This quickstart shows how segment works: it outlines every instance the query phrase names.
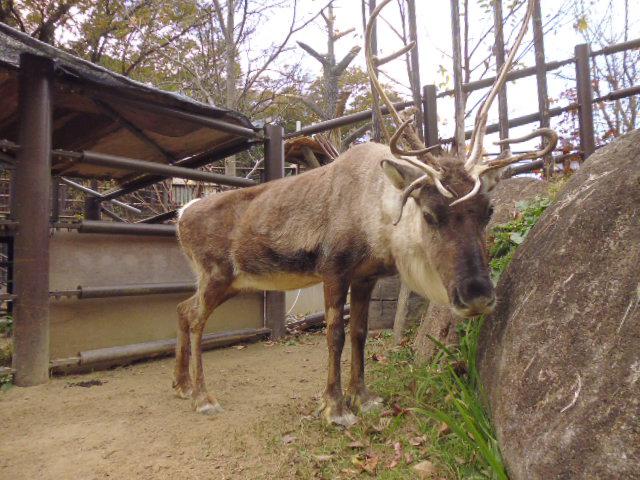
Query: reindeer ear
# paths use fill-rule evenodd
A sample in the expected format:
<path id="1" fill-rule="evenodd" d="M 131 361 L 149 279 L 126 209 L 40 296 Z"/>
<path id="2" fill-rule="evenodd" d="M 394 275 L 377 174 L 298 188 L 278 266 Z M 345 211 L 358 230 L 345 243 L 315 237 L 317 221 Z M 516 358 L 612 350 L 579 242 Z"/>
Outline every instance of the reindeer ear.
<path id="1" fill-rule="evenodd" d="M 482 193 L 487 193 L 494 189 L 495 187 L 500 181 L 505 168 L 497 168 L 486 172 L 481 175 L 482 187 L 481 189 Z"/>
<path id="2" fill-rule="evenodd" d="M 399 162 L 395 160 L 387 159 L 383 159 L 380 163 L 382 169 L 387 177 L 395 187 L 400 190 L 403 190 L 415 180 L 425 174 L 417 168 L 405 162 Z"/>

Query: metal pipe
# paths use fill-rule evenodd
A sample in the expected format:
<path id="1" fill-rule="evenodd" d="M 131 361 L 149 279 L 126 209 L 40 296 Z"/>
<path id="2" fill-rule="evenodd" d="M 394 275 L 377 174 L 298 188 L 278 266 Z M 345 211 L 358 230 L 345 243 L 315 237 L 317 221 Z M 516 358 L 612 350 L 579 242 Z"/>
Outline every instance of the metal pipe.
<path id="1" fill-rule="evenodd" d="M 611 45 L 600 50 L 589 53 L 590 58 L 601 55 L 608 55 L 628 50 L 640 48 L 640 38 Z M 491 86 L 495 81 L 496 77 L 490 77 L 462 85 L 465 92 L 470 92 Z M 510 81 L 523 78 L 530 76 L 535 75 L 538 67 L 534 66 L 511 72 L 506 76 L 506 80 Z M 545 63 L 543 66 L 545 72 L 551 71 L 573 63 L 576 61 L 575 57 L 567 59 Z M 454 90 L 447 90 L 438 94 L 438 98 L 454 95 Z"/>
<path id="2" fill-rule="evenodd" d="M 496 80 L 495 76 L 461 85 L 464 92 L 471 92 L 492 86 Z M 506 76 L 506 81 L 510 81 L 523 78 L 537 74 L 535 66 L 509 72 Z M 563 60 L 550 62 L 545 64 L 544 68 L 546 72 L 574 63 L 574 58 Z M 450 96 L 454 94 L 454 90 L 447 90 L 439 93 L 436 97 L 440 98 Z"/>
<path id="3" fill-rule="evenodd" d="M 623 42 L 605 47 L 603 49 L 591 52 L 589 56 L 593 57 L 601 55 L 608 55 L 620 52 L 627 50 L 631 50 L 640 48 L 640 38 L 636 38 L 625 42 Z"/>
<path id="4" fill-rule="evenodd" d="M 13 338 L 13 364 L 16 370 L 15 383 L 21 387 L 45 383 L 49 378 L 49 244 L 51 165 L 53 77 L 54 69 L 52 60 L 24 52 L 20 56 L 19 87 L 19 143 L 21 147 L 18 151 L 12 187 L 15 193 L 13 209 L 19 225 L 15 235 L 14 278 L 15 293 L 19 296 L 15 299 L 15 318 Z"/>
<path id="5" fill-rule="evenodd" d="M 265 127 L 265 135 L 267 139 L 265 143 L 265 181 L 267 182 L 279 179 L 284 177 L 284 145 L 283 138 L 284 130 L 280 125 L 267 124 Z M 285 296 L 285 292 L 267 291 L 264 297 L 264 317 L 265 327 L 270 329 L 272 338 L 276 339 L 281 337 L 286 333 L 285 322 L 286 313 Z"/>
<path id="6" fill-rule="evenodd" d="M 638 86 L 634 86 L 613 91 L 607 94 L 593 99 L 591 103 L 598 103 L 604 101 L 612 101 L 628 97 L 635 95 L 640 94 L 640 85 L 636 85 Z"/>
<path id="7" fill-rule="evenodd" d="M 536 112 L 509 120 L 508 125 L 511 128 L 529 124 L 540 120 L 540 113 Z M 563 107 L 557 107 L 549 110 L 548 113 L 550 117 L 558 116 L 568 111 L 576 109 L 578 105 L 570 104 Z M 487 134 L 494 133 L 499 131 L 499 124 L 492 124 L 487 126 Z M 441 143 L 452 143 L 453 138 L 441 139 Z M 465 136 L 468 140 L 471 136 L 472 130 L 465 131 Z"/>
<path id="8" fill-rule="evenodd" d="M 60 177 L 60 181 L 65 184 L 71 187 L 93 196 L 102 199 L 104 198 L 102 194 L 85 186 L 75 182 L 65 177 Z M 119 206 L 128 210 L 134 213 L 141 214 L 142 210 L 127 204 L 118 200 L 112 199 L 113 200 L 108 200 L 109 202 Z"/>
<path id="9" fill-rule="evenodd" d="M 76 357 L 52 360 L 51 364 L 54 371 L 67 371 L 75 369 L 103 367 L 125 364 L 137 360 L 154 358 L 174 354 L 176 343 L 175 339 L 162 340 L 115 347 L 104 348 L 80 352 Z M 266 327 L 257 329 L 244 329 L 221 333 L 205 334 L 202 338 L 202 351 L 231 345 L 243 342 L 257 341 L 269 335 L 270 331 Z"/>
<path id="10" fill-rule="evenodd" d="M 145 224 L 149 224 L 160 223 L 167 220 L 171 219 L 177 216 L 178 211 L 179 210 L 176 209 L 165 212 L 140 220 L 134 223 L 141 224 L 141 223 Z"/>
<path id="11" fill-rule="evenodd" d="M 78 152 L 71 152 L 60 150 L 55 150 L 53 154 L 73 158 L 75 162 L 128 170 L 139 172 L 165 175 L 169 177 L 173 177 L 210 182 L 231 186 L 243 187 L 256 185 L 255 181 L 249 179 L 238 177 L 233 177 L 171 165 L 167 165 L 146 161 L 101 153 L 88 151 L 84 151 L 78 156 Z"/>
<path id="12" fill-rule="evenodd" d="M 465 136 L 464 132 L 466 95 L 463 90 L 462 72 L 460 20 L 459 4 L 459 0 L 450 0 L 452 41 L 453 57 L 454 104 L 454 116 L 455 120 L 454 145 L 456 155 L 462 159 L 464 155 L 465 143 Z"/>
<path id="13" fill-rule="evenodd" d="M 496 71 L 500 71 L 505 61 L 505 54 L 503 24 L 502 0 L 496 0 L 493 2 L 494 14 L 495 50 L 496 64 Z M 502 140 L 509 137 L 508 116 L 507 87 L 506 81 L 498 93 L 499 131 L 499 138 Z M 510 147 L 506 144 L 500 145 L 501 153 Z"/>
<path id="14" fill-rule="evenodd" d="M 550 118 L 548 114 L 549 104 L 547 81 L 545 67 L 544 38 L 541 9 L 541 0 L 532 0 L 534 8 L 533 12 L 532 21 L 534 41 L 537 92 L 538 108 L 540 115 L 539 128 L 548 128 L 550 125 Z M 553 174 L 554 169 L 553 158 L 552 154 L 548 154 L 544 157 L 545 165 L 545 174 L 546 178 L 550 178 Z"/>
<path id="15" fill-rule="evenodd" d="M 287 139 L 309 135 L 334 129 L 343 126 L 352 124 L 361 121 L 370 119 L 373 115 L 372 110 L 366 110 L 366 111 L 350 114 L 304 127 L 296 131 L 284 134 L 284 138 Z M 401 102 L 394 104 L 394 107 L 399 110 L 415 105 L 413 101 L 409 101 L 407 102 Z M 389 111 L 387 107 L 381 107 L 381 112 L 388 115 Z"/>
<path id="16" fill-rule="evenodd" d="M 423 108 L 424 130 L 424 137 L 426 145 L 430 147 L 439 144 L 437 109 L 436 86 L 434 85 L 427 85 L 423 87 Z"/>
<path id="17" fill-rule="evenodd" d="M 65 228 L 77 229 L 79 233 L 104 234 L 135 235 L 164 236 L 175 237 L 176 233 L 176 229 L 175 225 L 154 224 L 135 224 L 105 221 L 97 221 L 86 220 L 79 222 L 66 225 L 60 223 L 58 226 Z"/>
<path id="18" fill-rule="evenodd" d="M 120 216 L 114 212 L 107 208 L 101 205 L 100 206 L 100 211 L 112 219 L 117 222 L 129 223 L 128 220 Z"/>
<path id="19" fill-rule="evenodd" d="M 195 168 L 203 166 L 226 157 L 246 150 L 255 144 L 243 141 L 242 143 L 237 143 L 217 152 L 208 151 L 177 161 L 174 166 L 178 166 L 188 168 Z M 117 189 L 103 194 L 103 200 L 110 200 L 146 187 L 170 177 L 170 175 L 145 175 L 137 179 L 125 183 Z"/>
<path id="20" fill-rule="evenodd" d="M 586 160 L 595 150 L 595 142 L 593 120 L 593 110 L 592 106 L 593 94 L 593 89 L 591 81 L 590 66 L 590 51 L 588 43 L 575 46 L 575 59 L 577 100 L 579 105 L 579 127 L 581 151 L 583 152 L 583 160 Z"/>
<path id="21" fill-rule="evenodd" d="M 104 298 L 166 294 L 189 293 L 196 291 L 196 284 L 192 282 L 173 282 L 175 283 L 152 284 L 143 284 L 118 286 L 90 287 L 77 286 L 77 295 L 78 299 L 87 299 Z M 65 293 L 57 292 L 51 292 L 51 296 L 63 296 Z"/>

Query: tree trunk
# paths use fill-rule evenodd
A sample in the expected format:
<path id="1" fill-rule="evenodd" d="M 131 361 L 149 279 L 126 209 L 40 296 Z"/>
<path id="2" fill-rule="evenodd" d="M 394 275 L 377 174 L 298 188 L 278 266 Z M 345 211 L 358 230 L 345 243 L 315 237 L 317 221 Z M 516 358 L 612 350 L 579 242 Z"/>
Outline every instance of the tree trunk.
<path id="1" fill-rule="evenodd" d="M 226 36 L 225 40 L 226 44 L 225 52 L 226 72 L 226 107 L 229 109 L 235 109 L 236 95 L 236 48 L 234 35 L 235 25 L 235 4 L 234 0 L 228 0 L 227 8 L 226 29 Z M 231 176 L 236 176 L 236 155 L 225 158 L 225 174 Z"/>

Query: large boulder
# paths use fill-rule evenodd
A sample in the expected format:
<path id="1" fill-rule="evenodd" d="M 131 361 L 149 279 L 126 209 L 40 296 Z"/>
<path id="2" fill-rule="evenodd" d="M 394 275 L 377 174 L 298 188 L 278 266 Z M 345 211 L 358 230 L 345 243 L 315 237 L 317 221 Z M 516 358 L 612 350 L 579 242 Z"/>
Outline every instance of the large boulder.
<path id="1" fill-rule="evenodd" d="M 429 361 L 437 351 L 437 347 L 430 337 L 435 338 L 445 345 L 454 345 L 458 343 L 458 337 L 456 329 L 456 324 L 458 320 L 452 313 L 448 306 L 431 303 L 422 316 L 422 320 L 418 329 L 414 343 L 415 354 L 419 361 Z M 512 178 L 501 181 L 490 194 L 495 209 L 487 229 L 488 233 L 494 225 L 506 223 L 515 218 L 518 212 L 517 206 L 519 202 L 533 199 L 538 196 L 545 196 L 548 191 L 548 183 L 528 176 L 519 178 Z"/>
<path id="2" fill-rule="evenodd" d="M 598 151 L 588 159 L 531 231 L 501 278 L 497 290 L 499 301 L 496 311 L 485 323 L 480 339 L 478 365 L 503 457 L 512 479 L 640 479 L 640 131 L 634 131 Z"/>

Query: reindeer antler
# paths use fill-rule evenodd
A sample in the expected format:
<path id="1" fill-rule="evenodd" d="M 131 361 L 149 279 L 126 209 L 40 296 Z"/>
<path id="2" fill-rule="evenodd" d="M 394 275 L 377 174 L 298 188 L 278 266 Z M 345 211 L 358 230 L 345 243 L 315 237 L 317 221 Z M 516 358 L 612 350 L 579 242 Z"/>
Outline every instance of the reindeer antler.
<path id="1" fill-rule="evenodd" d="M 543 149 L 514 156 L 509 153 L 504 157 L 485 163 L 481 162 L 484 137 L 486 133 L 486 127 L 489 110 L 497 94 L 506 82 L 506 77 L 512 66 L 517 51 L 527 30 L 533 11 L 533 1 L 529 0 L 523 23 L 506 60 L 501 68 L 491 89 L 479 109 L 476 118 L 471 140 L 471 150 L 465 163 L 465 168 L 474 180 L 474 185 L 471 191 L 462 197 L 451 203 L 452 206 L 475 196 L 481 187 L 481 175 L 491 170 L 504 167 L 520 160 L 537 158 L 547 154 L 555 148 L 558 138 L 557 134 L 552 130 L 547 128 L 539 129 L 523 137 L 512 139 L 504 139 L 495 143 L 499 145 L 522 142 L 540 135 L 548 140 L 547 146 Z"/>
<path id="2" fill-rule="evenodd" d="M 397 52 L 379 59 L 372 54 L 371 43 L 374 22 L 383 8 L 393 0 L 384 0 L 372 12 L 366 27 L 365 36 L 365 55 L 368 71 L 372 85 L 387 108 L 397 128 L 396 132 L 390 137 L 384 126 L 382 127 L 393 154 L 425 172 L 426 173 L 408 186 L 403 192 L 400 216 L 409 197 L 414 190 L 428 184 L 433 184 L 443 196 L 450 198 L 454 196 L 441 183 L 442 174 L 437 158 L 430 153 L 431 148 L 426 147 L 411 126 L 411 120 L 403 121 L 380 83 L 376 73 L 376 68 L 404 54 L 416 46 L 414 42 L 405 46 Z M 403 150 L 398 147 L 398 142 L 403 135 L 411 146 L 412 150 Z M 377 116 L 382 118 L 379 107 L 375 105 Z M 417 157 L 424 160 L 423 162 L 410 157 Z"/>

